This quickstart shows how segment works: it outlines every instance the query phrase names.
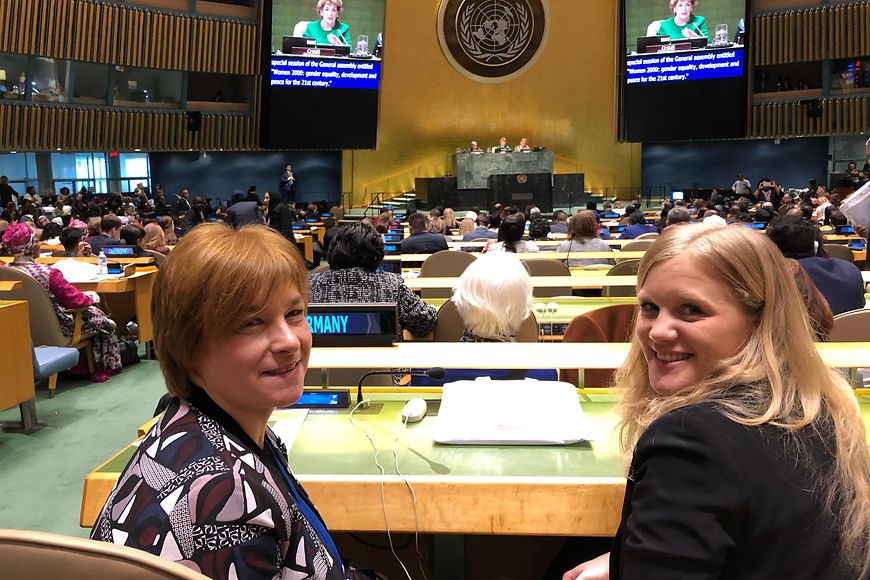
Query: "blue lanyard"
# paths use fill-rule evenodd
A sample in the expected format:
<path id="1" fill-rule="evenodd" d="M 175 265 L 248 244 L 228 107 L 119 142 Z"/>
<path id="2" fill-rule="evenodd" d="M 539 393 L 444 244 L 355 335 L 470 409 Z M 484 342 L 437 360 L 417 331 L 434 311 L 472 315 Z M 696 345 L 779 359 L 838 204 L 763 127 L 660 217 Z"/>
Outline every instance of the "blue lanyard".
<path id="1" fill-rule="evenodd" d="M 344 571 L 343 564 L 333 540 L 330 535 L 325 525 L 315 511 L 302 496 L 298 490 L 284 463 L 278 455 L 270 441 L 267 440 L 268 446 L 277 464 L 282 475 L 289 487 L 298 508 L 304 517 L 312 527 L 317 535 L 340 568 L 344 578 Z"/>

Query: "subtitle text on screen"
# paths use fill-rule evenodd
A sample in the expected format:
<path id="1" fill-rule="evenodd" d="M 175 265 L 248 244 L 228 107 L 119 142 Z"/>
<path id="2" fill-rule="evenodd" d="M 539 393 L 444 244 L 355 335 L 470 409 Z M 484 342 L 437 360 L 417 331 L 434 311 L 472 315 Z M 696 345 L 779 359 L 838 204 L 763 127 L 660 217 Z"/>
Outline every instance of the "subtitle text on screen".
<path id="1" fill-rule="evenodd" d="M 289 57 L 274 57 L 271 62 L 271 69 L 270 86 L 275 87 L 303 87 L 326 88 L 364 89 L 378 89 L 379 85 L 381 62 L 297 58 Z"/>
<path id="2" fill-rule="evenodd" d="M 703 80 L 738 77 L 743 76 L 743 67 L 744 53 L 743 49 L 711 52 L 692 52 L 688 53 L 672 52 L 628 58 L 626 62 L 626 84 L 648 84 L 666 82 Z"/>

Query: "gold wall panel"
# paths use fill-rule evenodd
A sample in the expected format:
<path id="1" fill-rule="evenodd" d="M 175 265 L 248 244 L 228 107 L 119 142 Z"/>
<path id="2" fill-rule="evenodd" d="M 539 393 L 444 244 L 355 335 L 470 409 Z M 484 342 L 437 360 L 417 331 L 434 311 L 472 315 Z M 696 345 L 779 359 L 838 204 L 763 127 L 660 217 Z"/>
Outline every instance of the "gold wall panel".
<path id="1" fill-rule="evenodd" d="M 353 192 L 353 204 L 367 204 L 372 192 L 401 192 L 414 188 L 414 177 L 432 177 L 453 173 L 453 152 L 475 139 L 483 146 L 494 146 L 503 135 L 514 145 L 525 135 L 532 145 L 546 146 L 556 154 L 556 173 L 584 172 L 587 188 L 637 188 L 640 184 L 640 145 L 616 143 L 617 92 L 616 67 L 617 1 L 549 0 L 551 26 L 547 45 L 532 69 L 517 78 L 501 84 L 479 84 L 458 73 L 442 54 L 436 31 L 437 0 L 390 1 L 387 13 L 385 55 L 380 106 L 379 143 L 376 151 L 344 152 L 343 191 Z"/>

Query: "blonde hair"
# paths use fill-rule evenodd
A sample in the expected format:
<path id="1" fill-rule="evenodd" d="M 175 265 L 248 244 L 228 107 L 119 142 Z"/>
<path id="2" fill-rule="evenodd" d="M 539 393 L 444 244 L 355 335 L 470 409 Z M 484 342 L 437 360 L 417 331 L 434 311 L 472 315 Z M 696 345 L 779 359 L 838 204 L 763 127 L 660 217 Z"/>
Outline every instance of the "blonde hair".
<path id="1" fill-rule="evenodd" d="M 160 225 L 154 221 L 145 225 L 144 228 L 145 235 L 143 239 L 142 244 L 145 249 L 156 251 L 161 250 L 165 250 L 166 244 L 165 235 Z"/>
<path id="2" fill-rule="evenodd" d="M 319 17 L 322 10 L 326 4 L 331 4 L 337 7 L 337 17 L 340 17 L 343 11 L 343 0 L 318 0 L 316 7 L 316 12 Z M 286 167 L 291 167 L 289 163 Z"/>
<path id="3" fill-rule="evenodd" d="M 475 229 L 475 221 L 469 218 L 464 218 L 459 225 L 458 231 L 459 235 L 463 236 L 468 233 L 469 233 Z"/>
<path id="4" fill-rule="evenodd" d="M 691 225 L 667 229 L 643 256 L 638 273 L 638 289 L 642 288 L 650 269 L 668 260 L 694 258 L 712 272 L 731 290 L 737 303 L 755 320 L 754 330 L 742 350 L 725 360 L 698 384 L 670 396 L 658 396 L 649 384 L 648 367 L 635 333 L 627 359 L 613 379 L 625 394 L 619 405 L 622 450 L 628 454 L 649 424 L 663 414 L 696 403 L 715 402 L 729 419 L 747 426 L 774 425 L 793 435 L 808 425 L 819 432 L 829 432 L 832 425 L 836 444 L 833 471 L 822 475 L 820 486 L 828 512 L 836 514 L 843 561 L 863 578 L 870 572 L 870 464 L 865 441 L 864 426 L 854 394 L 845 380 L 822 361 L 813 342 L 813 329 L 790 267 L 775 245 L 762 233 L 739 226 L 713 228 Z"/>
<path id="5" fill-rule="evenodd" d="M 181 239 L 159 270 L 153 289 L 152 308 L 155 348 L 169 393 L 179 398 L 187 398 L 192 394 L 188 378 L 203 345 L 207 340 L 224 336 L 231 331 L 232 321 L 250 312 L 260 310 L 270 296 L 290 286 L 297 288 L 307 305 L 308 287 L 307 270 L 296 247 L 281 234 L 262 225 L 249 225 L 236 230 L 223 223 L 197 225 Z"/>
<path id="6" fill-rule="evenodd" d="M 459 279 L 452 298 L 467 330 L 483 338 L 507 339 L 515 337 L 522 323 L 528 316 L 531 310 L 533 284 L 527 270 L 515 255 L 507 253 L 486 253 L 468 266 Z"/>

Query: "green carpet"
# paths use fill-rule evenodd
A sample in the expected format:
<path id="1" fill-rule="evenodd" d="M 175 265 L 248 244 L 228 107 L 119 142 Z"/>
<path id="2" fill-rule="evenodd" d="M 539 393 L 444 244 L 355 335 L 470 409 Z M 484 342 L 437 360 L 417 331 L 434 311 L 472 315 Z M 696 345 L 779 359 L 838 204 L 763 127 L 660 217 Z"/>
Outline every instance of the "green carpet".
<path id="1" fill-rule="evenodd" d="M 48 426 L 31 435 L 0 433 L 0 527 L 44 531 L 77 536 L 88 536 L 89 530 L 78 527 L 84 477 L 89 471 L 136 438 L 136 427 L 150 418 L 159 398 L 166 391 L 157 361 L 144 361 L 129 367 L 102 384 L 61 376 L 55 398 L 49 399 L 46 387 L 37 390 L 37 412 L 40 421 Z M 19 420 L 18 407 L 0 412 L 0 422 Z"/>

